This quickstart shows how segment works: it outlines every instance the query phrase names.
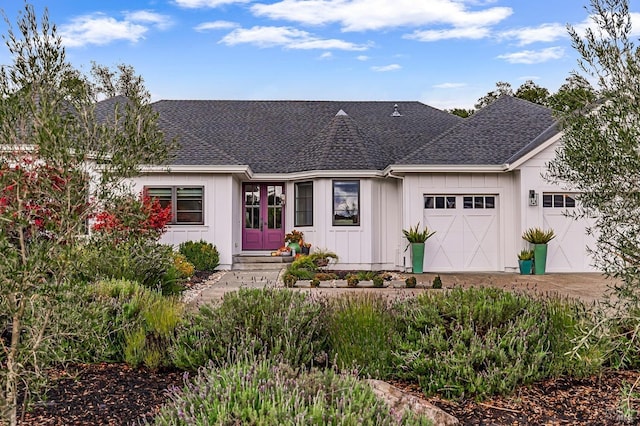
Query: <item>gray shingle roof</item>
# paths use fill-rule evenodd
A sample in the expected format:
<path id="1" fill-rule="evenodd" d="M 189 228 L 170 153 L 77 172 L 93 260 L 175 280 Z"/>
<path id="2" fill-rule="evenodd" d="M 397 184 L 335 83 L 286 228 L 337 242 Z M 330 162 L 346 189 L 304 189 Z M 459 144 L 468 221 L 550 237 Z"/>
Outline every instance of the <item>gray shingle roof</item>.
<path id="1" fill-rule="evenodd" d="M 398 160 L 396 164 L 453 165 L 501 165 L 515 160 L 552 136 L 560 130 L 554 125 L 555 120 L 550 109 L 527 101 L 509 96 L 503 96 L 456 126 Z"/>
<path id="2" fill-rule="evenodd" d="M 176 165 L 248 165 L 257 173 L 276 173 L 309 170 L 380 170 L 459 123 L 462 119 L 418 102 L 279 101 L 227 101 L 163 100 L 153 104 L 160 116 L 160 126 L 168 136 L 176 135 L 181 146 L 172 163 Z M 401 116 L 392 116 L 396 103 Z M 336 115 L 341 109 L 348 115 Z"/>
<path id="3" fill-rule="evenodd" d="M 154 103 L 153 107 L 159 114 L 159 126 L 168 138 L 176 138 L 181 145 L 172 160 L 171 165 L 248 165 L 256 173 L 278 173 L 317 170 L 381 170 L 392 164 L 415 165 L 500 165 L 515 161 L 558 132 L 551 110 L 520 99 L 504 96 L 466 120 L 417 102 L 279 101 L 229 101 L 165 100 Z M 101 109 L 108 110 L 124 99 L 116 98 L 98 104 L 97 117 L 106 118 Z M 399 116 L 393 116 L 396 104 Z"/>

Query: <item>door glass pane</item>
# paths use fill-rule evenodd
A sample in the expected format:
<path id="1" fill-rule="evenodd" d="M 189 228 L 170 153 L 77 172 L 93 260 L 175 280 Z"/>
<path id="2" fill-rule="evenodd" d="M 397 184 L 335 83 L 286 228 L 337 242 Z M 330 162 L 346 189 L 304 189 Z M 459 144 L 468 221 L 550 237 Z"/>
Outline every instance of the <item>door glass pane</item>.
<path id="1" fill-rule="evenodd" d="M 463 208 L 465 209 L 469 209 L 473 208 L 473 197 L 469 196 L 465 196 L 464 198 L 463 196 Z"/>
<path id="2" fill-rule="evenodd" d="M 485 208 L 490 209 L 496 208 L 495 207 L 495 197 L 491 196 L 487 196 L 486 198 L 485 196 Z"/>
<path id="3" fill-rule="evenodd" d="M 257 185 L 246 185 L 245 188 L 244 198 L 245 204 L 245 229 L 260 229 L 260 210 L 259 206 L 260 202 L 260 187 Z"/>
<path id="4" fill-rule="evenodd" d="M 278 206 L 279 207 L 268 207 L 268 229 L 282 229 L 282 208 Z"/>

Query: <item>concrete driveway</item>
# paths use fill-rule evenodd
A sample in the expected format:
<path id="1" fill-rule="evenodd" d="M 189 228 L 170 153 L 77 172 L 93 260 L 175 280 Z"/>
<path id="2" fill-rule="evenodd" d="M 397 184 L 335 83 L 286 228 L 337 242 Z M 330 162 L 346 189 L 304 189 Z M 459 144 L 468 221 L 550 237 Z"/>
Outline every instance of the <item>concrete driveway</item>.
<path id="1" fill-rule="evenodd" d="M 562 273 L 539 275 L 521 275 L 514 273 L 441 273 L 440 275 L 444 288 L 463 287 L 495 287 L 510 290 L 524 291 L 536 295 L 557 295 L 580 299 L 589 304 L 601 300 L 608 288 L 616 282 L 597 273 Z M 268 271 L 231 271 L 220 273 L 216 280 L 201 291 L 194 301 L 196 305 L 222 299 L 226 292 L 244 288 L 282 287 L 279 269 Z M 413 274 L 401 274 L 392 281 L 387 283 L 385 288 L 373 288 L 371 282 L 362 282 L 359 286 L 383 295 L 394 296 L 413 295 L 429 290 L 436 275 L 432 273 L 416 274 L 418 284 L 415 289 L 404 289 L 404 278 Z M 347 286 L 344 280 L 323 281 L 319 289 L 310 289 L 308 281 L 299 281 L 294 289 L 314 294 L 330 296 L 355 291 Z"/>

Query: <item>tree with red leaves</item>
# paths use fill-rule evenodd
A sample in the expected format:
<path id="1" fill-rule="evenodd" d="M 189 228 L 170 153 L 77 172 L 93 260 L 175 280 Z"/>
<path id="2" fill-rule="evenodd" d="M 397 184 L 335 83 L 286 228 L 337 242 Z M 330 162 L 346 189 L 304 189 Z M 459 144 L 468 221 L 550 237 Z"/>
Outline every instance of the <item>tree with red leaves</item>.
<path id="1" fill-rule="evenodd" d="M 92 231 L 108 235 L 115 239 L 126 238 L 132 234 L 154 239 L 158 239 L 165 231 L 172 218 L 171 206 L 162 207 L 158 199 L 149 197 L 146 193 L 141 193 L 138 198 L 131 195 L 124 196 L 116 203 L 112 203 L 110 207 L 96 214 L 95 221 L 91 227 Z"/>
<path id="2" fill-rule="evenodd" d="M 0 67 L 0 424 L 17 425 L 18 395 L 32 395 L 33 384 L 41 381 L 48 365 L 55 361 L 65 361 L 61 353 L 53 354 L 48 350 L 54 341 L 70 334 L 52 319 L 73 307 L 62 303 L 82 291 L 75 275 L 79 267 L 77 258 L 84 248 L 88 220 L 99 206 L 112 206 L 127 189 L 127 179 L 139 175 L 140 165 L 165 164 L 171 149 L 157 126 L 157 115 L 150 105 L 150 97 L 140 77 L 129 66 L 119 66 L 115 72 L 97 65 L 87 77 L 67 62 L 61 40 L 54 25 L 49 23 L 47 11 L 39 20 L 32 5 L 26 4 L 14 27 L 8 20 L 8 31 L 3 37 L 12 58 Z M 162 228 L 160 218 L 152 217 L 141 228 L 157 232 Z M 97 101 L 114 98 L 106 102 Z"/>

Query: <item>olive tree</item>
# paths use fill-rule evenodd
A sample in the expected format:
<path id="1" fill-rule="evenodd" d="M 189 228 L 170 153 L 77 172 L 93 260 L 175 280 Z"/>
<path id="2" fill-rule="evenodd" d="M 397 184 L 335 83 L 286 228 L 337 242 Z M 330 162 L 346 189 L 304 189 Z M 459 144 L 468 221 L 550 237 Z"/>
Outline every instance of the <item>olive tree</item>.
<path id="1" fill-rule="evenodd" d="M 638 306 L 640 298 L 640 51 L 631 40 L 631 20 L 627 0 L 590 0 L 590 12 L 594 25 L 581 35 L 574 27 L 569 27 L 572 44 L 580 55 L 580 68 L 587 78 L 597 82 L 598 102 L 560 115 L 564 133 L 561 146 L 556 157 L 549 165 L 549 178 L 564 184 L 580 193 L 579 199 L 583 208 L 582 215 L 593 217 L 597 231 L 597 240 L 593 255 L 597 266 L 610 275 L 622 279 L 624 284 L 614 289 L 626 306 Z"/>
<path id="2" fill-rule="evenodd" d="M 3 38 L 12 58 L 11 63 L 0 68 L 0 407 L 0 423 L 17 424 L 17 406 L 20 395 L 27 395 L 31 385 L 43 377 L 45 368 L 65 355 L 48 351 L 52 340 L 67 338 L 66 332 L 54 318 L 66 294 L 73 294 L 79 285 L 74 278 L 79 247 L 87 230 L 87 221 L 101 205 L 122 192 L 125 179 L 135 176 L 141 164 L 164 164 L 171 151 L 156 123 L 157 117 L 150 105 L 150 98 L 141 78 L 135 75 L 131 67 L 121 66 L 114 70 L 94 65 L 92 74 L 84 75 L 69 64 L 55 26 L 50 23 L 46 10 L 39 19 L 32 5 L 26 5 L 13 24 L 5 16 L 9 29 Z"/>

